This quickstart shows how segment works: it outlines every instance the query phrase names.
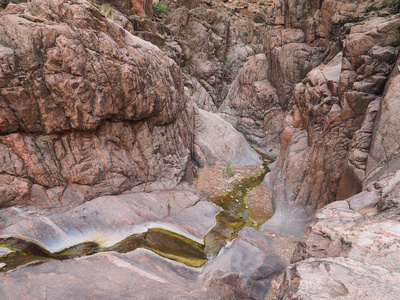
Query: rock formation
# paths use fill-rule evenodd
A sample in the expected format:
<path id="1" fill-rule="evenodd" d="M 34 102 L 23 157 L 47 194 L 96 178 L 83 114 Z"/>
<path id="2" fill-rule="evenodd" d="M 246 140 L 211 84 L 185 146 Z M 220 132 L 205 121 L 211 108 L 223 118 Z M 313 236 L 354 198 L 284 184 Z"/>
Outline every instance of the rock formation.
<path id="1" fill-rule="evenodd" d="M 400 44 L 392 38 L 400 25 L 399 18 L 377 11 L 373 16 L 366 11 L 373 8 L 373 4 L 355 2 L 346 6 L 350 14 L 342 20 L 336 15 L 344 9 L 344 4 L 337 1 L 333 7 L 324 2 L 311 16 L 315 23 L 315 38 L 309 47 L 325 47 L 325 63 L 312 70 L 293 90 L 293 107 L 291 112 L 286 118 L 286 127 L 282 135 L 281 151 L 276 168 L 271 177 L 274 190 L 274 201 L 276 209 L 284 212 L 281 216 L 277 215 L 270 222 L 271 228 L 285 228 L 284 222 L 288 220 L 302 220 L 312 216 L 315 210 L 337 199 L 344 199 L 361 191 L 362 171 L 360 176 L 355 170 L 352 161 L 357 161 L 357 169 L 365 170 L 366 151 L 369 147 L 368 137 L 363 138 L 362 131 L 370 131 L 376 110 L 376 106 L 384 90 L 384 86 L 394 65 Z M 328 37 L 333 37 L 325 34 L 327 24 L 325 20 L 329 16 L 329 24 L 340 24 L 345 21 L 349 29 L 347 33 L 339 30 L 338 34 L 343 43 L 343 49 L 326 43 Z M 301 21 L 300 15 L 294 20 L 290 14 L 277 4 L 275 17 L 289 26 L 301 27 L 307 36 L 308 19 Z M 288 35 L 298 34 L 299 28 L 286 29 Z M 307 3 L 302 3 L 299 8 L 307 9 Z M 301 235 L 303 231 L 296 231 L 292 225 L 291 230 Z M 282 98 L 288 93 L 277 93 Z M 364 160 L 364 167 L 358 164 Z M 364 152 L 356 148 L 363 147 Z M 282 18 L 277 17 L 282 12 Z M 274 42 L 266 45 L 273 46 Z"/>
<path id="2" fill-rule="evenodd" d="M 267 57 L 263 54 L 258 54 L 252 58 L 244 65 L 236 79 L 232 83 L 227 96 L 219 109 L 220 115 L 246 136 L 248 140 L 262 149 L 268 154 L 273 157 L 278 156 L 280 145 L 280 136 L 282 132 L 284 115 L 276 90 L 269 80 L 270 70 Z"/>
<path id="3" fill-rule="evenodd" d="M 400 104 L 400 1 L 346 0 L 202 1 L 97 0 L 54 0 L 0 1 L 0 278 L 0 299 L 36 298 L 57 299 L 88 297 L 103 299 L 135 298 L 140 299 L 180 298 L 211 299 L 321 299 L 396 299 L 399 292 L 400 239 L 399 218 L 400 176 Z M 264 181 L 264 187 L 253 194 L 256 204 L 272 197 L 275 215 L 262 225 L 253 220 L 245 197 L 254 186 L 244 187 L 226 176 L 226 184 L 243 196 L 240 201 L 231 194 L 222 194 L 219 208 L 191 185 L 195 167 L 220 167 L 230 163 L 248 170 L 266 170 L 246 180 L 260 182 L 267 171 L 267 159 L 261 157 L 248 143 L 277 159 Z M 239 212 L 219 213 L 230 205 L 242 208 Z M 295 241 L 299 241 L 288 266 L 290 253 Z"/>
<path id="4" fill-rule="evenodd" d="M 283 272 L 284 264 L 276 253 L 271 239 L 254 229 L 246 228 L 221 254 L 202 269 L 194 269 L 159 256 L 155 252 L 174 259 L 179 255 L 171 252 L 160 237 L 151 238 L 151 230 L 170 230 L 172 236 L 178 235 L 201 248 L 204 236 L 215 224 L 215 215 L 221 210 L 189 185 L 193 177 L 192 157 L 204 157 L 200 164 L 225 165 L 228 161 L 235 164 L 262 164 L 260 157 L 231 125 L 217 115 L 200 109 L 196 105 L 211 111 L 216 111 L 215 101 L 201 83 L 201 77 L 182 76 L 181 70 L 174 60 L 179 56 L 179 45 L 171 43 L 165 51 L 133 35 L 156 23 L 132 17 L 133 7 L 126 1 L 114 1 L 111 13 L 103 11 L 105 0 L 94 4 L 83 0 L 38 0 L 16 5 L 9 4 L 0 14 L 0 144 L 1 152 L 0 175 L 1 195 L 0 254 L 3 283 L 10 282 L 1 286 L 1 298 L 16 299 L 27 296 L 35 298 L 58 298 L 87 296 L 112 299 L 122 297 L 157 298 L 154 288 L 169 289 L 169 297 L 194 296 L 198 299 L 262 297 L 268 293 L 271 282 Z M 132 236 L 137 238 L 126 243 L 139 243 L 126 254 L 115 252 L 119 244 Z M 243 63 L 254 50 L 245 46 L 245 55 L 231 61 Z M 10 287 L 16 284 L 21 288 L 17 291 Z M 198 24 L 192 19 L 194 31 Z M 206 151 L 208 146 L 216 156 Z M 137 282 L 136 288 L 132 288 L 132 281 Z M 201 257 L 202 264 L 208 260 Z"/>
<path id="5" fill-rule="evenodd" d="M 346 299 L 396 299 L 399 292 L 399 265 L 400 261 L 399 252 L 400 245 L 399 210 L 398 202 L 399 192 L 399 172 L 384 177 L 381 181 L 375 182 L 377 189 L 371 188 L 371 191 L 365 191 L 345 200 L 331 203 L 317 212 L 315 216 L 316 220 L 311 224 L 295 252 L 292 264 L 288 266 L 278 299 L 331 299 L 337 297 L 342 297 Z"/>
<path id="6" fill-rule="evenodd" d="M 147 182 L 169 182 L 170 188 L 191 175 L 192 123 L 193 113 L 187 110 L 180 70 L 172 60 L 165 57 L 158 48 L 132 35 L 105 17 L 91 4 L 83 0 L 69 4 L 61 1 L 34 1 L 24 5 L 9 6 L 1 13 L 0 28 L 0 38 L 1 70 L 0 74 L 1 126 L 1 206 L 30 205 L 52 208 L 76 205 L 100 195 L 117 194 Z"/>
<path id="7" fill-rule="evenodd" d="M 262 160 L 255 150 L 253 150 L 241 134 L 236 131 L 231 125 L 216 114 L 195 108 L 195 113 L 194 147 L 193 160 L 201 167 L 206 166 L 210 167 L 217 166 L 224 166 L 228 163 L 239 166 L 250 165 L 262 165 Z"/>
<path id="8" fill-rule="evenodd" d="M 294 107 L 286 119 L 288 125 L 282 135 L 281 153 L 275 169 L 266 183 L 274 189 L 273 199 L 276 212 L 272 219 L 263 225 L 264 230 L 270 229 L 287 234 L 302 235 L 309 220 L 314 219 L 295 251 L 292 261 L 285 273 L 285 278 L 277 299 L 329 299 L 340 296 L 349 299 L 395 299 L 398 291 L 392 287 L 398 285 L 396 250 L 400 239 L 395 229 L 398 223 L 396 199 L 397 169 L 398 134 L 392 131 L 397 126 L 397 91 L 398 59 L 400 39 L 396 38 L 400 25 L 397 5 L 384 4 L 380 6 L 368 1 L 357 1 L 345 4 L 341 1 L 325 1 L 321 4 L 305 1 L 279 1 L 276 6 L 275 21 L 285 26 L 304 30 L 307 43 L 324 48 L 324 59 L 326 63 L 314 68 L 293 90 Z M 385 267 L 380 257 L 392 257 Z M 347 200 L 334 202 L 323 208 L 327 203 L 343 199 Z M 306 10 L 309 15 L 305 18 Z"/>

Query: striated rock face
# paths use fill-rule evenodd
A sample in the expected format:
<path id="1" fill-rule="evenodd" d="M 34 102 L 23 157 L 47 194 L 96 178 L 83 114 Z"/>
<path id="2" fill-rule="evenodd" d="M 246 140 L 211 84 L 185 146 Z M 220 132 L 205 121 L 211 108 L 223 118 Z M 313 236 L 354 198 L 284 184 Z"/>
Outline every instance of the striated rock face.
<path id="1" fill-rule="evenodd" d="M 173 61 L 164 57 L 158 48 L 133 36 L 100 14 L 94 6 L 85 1 L 77 0 L 67 4 L 64 0 L 52 1 L 36 1 L 16 6 L 10 6 L 1 13 L 0 24 L 0 128 L 1 168 L 0 181 L 1 207 L 16 205 L 31 205 L 52 208 L 76 205 L 100 195 L 117 194 L 143 183 L 161 181 L 173 186 L 185 178 L 190 180 L 191 134 L 191 110 L 187 107 L 179 68 Z"/>
<path id="2" fill-rule="evenodd" d="M 316 29 L 321 30 L 323 16 L 331 15 L 333 25 L 359 17 L 365 19 L 339 34 L 346 34 L 343 45 L 343 53 L 308 73 L 305 79 L 295 87 L 293 112 L 287 119 L 293 127 L 285 128 L 282 140 L 282 151 L 275 170 L 267 183 L 274 184 L 274 203 L 278 209 L 278 214 L 265 224 L 263 229 L 273 229 L 294 234 L 302 234 L 297 230 L 288 230 L 287 223 L 294 224 L 299 228 L 305 228 L 304 216 L 309 219 L 314 218 L 294 253 L 292 264 L 287 267 L 284 280 L 277 299 L 330 299 L 338 297 L 345 299 L 396 299 L 399 291 L 399 255 L 400 239 L 398 211 L 399 168 L 397 156 L 399 150 L 398 117 L 398 113 L 399 41 L 393 38 L 400 25 L 398 16 L 392 8 L 365 15 L 365 8 L 370 4 L 357 1 L 347 5 L 338 1 L 325 1 L 314 18 Z M 322 43 L 328 35 L 320 35 L 315 42 Z M 320 208 L 332 201 L 342 200 L 330 204 L 314 213 L 314 209 Z M 299 179 L 294 177 L 293 173 L 302 174 Z M 333 5 L 328 11 L 324 12 L 328 5 Z"/>
<path id="3" fill-rule="evenodd" d="M 268 28 L 264 45 L 264 49 L 268 57 L 270 69 L 269 76 L 271 83 L 275 87 L 281 106 L 287 112 L 293 104 L 292 96 L 295 85 L 303 79 L 311 69 L 317 67 L 322 61 L 324 57 L 323 52 L 325 48 L 319 47 L 315 47 L 305 43 L 305 38 L 303 30 L 291 28 L 286 29 L 276 26 Z"/>
<path id="4" fill-rule="evenodd" d="M 191 77 L 195 77 L 202 87 L 207 90 L 218 108 L 226 96 L 230 85 L 237 75 L 241 68 L 251 56 L 262 52 L 263 24 L 254 22 L 256 14 L 263 16 L 271 4 L 267 2 L 259 3 L 245 3 L 236 0 L 227 2 L 217 1 L 166 1 L 169 13 L 162 21 L 166 28 L 166 34 L 178 43 L 181 50 L 178 62 Z"/>
<path id="5" fill-rule="evenodd" d="M 252 58 L 244 65 L 236 79 L 232 83 L 227 96 L 219 109 L 220 115 L 235 127 L 239 132 L 243 133 L 250 142 L 261 148 L 270 155 L 276 157 L 279 152 L 280 142 L 280 136 L 283 129 L 283 121 L 284 117 L 283 113 L 276 90 L 268 79 L 270 74 L 267 56 L 263 54 L 258 54 Z"/>
<path id="6" fill-rule="evenodd" d="M 343 166 L 343 168 L 339 183 L 336 199 L 341 200 L 345 199 L 350 196 L 357 194 L 362 188 L 362 180 L 364 180 L 368 153 L 370 149 L 373 129 L 376 116 L 379 109 L 381 98 L 379 97 L 369 104 L 363 123 L 360 129 L 356 131 L 351 142 L 349 151 Z"/>
<path id="7" fill-rule="evenodd" d="M 366 166 L 366 176 L 363 182 L 364 186 L 365 186 L 372 182 L 381 178 L 386 174 L 400 169 L 400 147 L 399 143 L 400 139 L 400 134 L 398 129 L 400 125 L 399 117 L 400 109 L 400 56 L 396 62 L 392 73 L 388 83 L 386 86 L 386 92 L 382 101 L 380 109 L 374 126 L 374 130 L 372 135 L 371 148 L 368 154 Z"/>
<path id="8" fill-rule="evenodd" d="M 275 8 L 272 15 L 275 25 L 284 25 L 291 28 L 300 28 L 304 30 L 306 41 L 309 43 L 315 43 L 320 46 L 325 47 L 329 45 L 334 48 L 340 47 L 341 39 L 352 24 L 357 22 L 364 18 L 370 11 L 376 9 L 376 1 L 370 0 L 357 0 L 353 1 L 339 0 L 320 1 L 314 0 L 296 0 L 292 1 L 282 0 L 275 0 Z"/>
<path id="9" fill-rule="evenodd" d="M 204 87 L 199 83 L 197 79 L 191 77 L 190 80 L 186 80 L 185 83 L 185 92 L 192 101 L 197 107 L 201 109 L 209 112 L 213 112 L 213 113 L 217 111 L 217 108 L 214 103 L 212 98 Z"/>
<path id="10" fill-rule="evenodd" d="M 12 236 L 17 233 L 21 237 L 36 241 L 51 252 L 57 252 L 72 246 L 89 241 L 98 243 L 102 247 L 110 247 L 130 235 L 145 232 L 150 228 L 162 228 L 179 233 L 201 243 L 204 236 L 215 225 L 215 216 L 221 209 L 200 194 L 192 187 L 185 183 L 179 185 L 172 190 L 158 190 L 150 193 L 132 192 L 116 196 L 105 196 L 93 199 L 81 205 L 62 213 L 47 213 L 43 211 L 36 212 L 28 209 L 12 208 L 3 209 L 1 213 L 0 236 Z"/>

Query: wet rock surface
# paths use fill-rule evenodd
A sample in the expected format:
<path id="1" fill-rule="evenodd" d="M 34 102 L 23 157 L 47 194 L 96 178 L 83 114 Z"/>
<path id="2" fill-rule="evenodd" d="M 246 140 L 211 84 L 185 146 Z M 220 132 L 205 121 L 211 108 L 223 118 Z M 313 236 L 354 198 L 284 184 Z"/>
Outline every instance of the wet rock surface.
<path id="1" fill-rule="evenodd" d="M 396 299 L 399 274 L 398 159 L 399 4 L 392 1 L 346 1 L 276 0 L 274 9 L 270 9 L 271 1 L 164 1 L 154 6 L 147 0 L 121 1 L 45 0 L 7 6 L 0 14 L 0 236 L 0 298 L 19 299 L 26 297 L 55 299 L 78 298 L 84 295 L 98 299 L 136 298 L 141 299 L 330 299 L 337 296 L 346 299 Z M 257 164 L 263 163 L 239 132 L 253 145 L 278 158 L 260 188 L 250 184 L 262 182 Z M 192 158 L 200 166 L 223 166 L 216 169 L 197 170 L 204 184 L 197 187 L 225 210 L 215 218 L 220 209 L 188 184 L 193 178 Z M 305 232 L 283 277 L 282 272 L 289 261 L 294 245 Z M 221 175 L 226 177 L 222 184 L 214 181 Z M 11 1 L 0 1 L 1 9 Z M 256 230 L 273 213 L 273 217 Z"/>
<path id="2" fill-rule="evenodd" d="M 49 261 L 44 263 L 22 267 L 12 272 L 0 274 L 3 283 L 0 292 L 1 296 L 8 299 L 20 299 L 27 296 L 37 298 L 62 299 L 66 297 L 78 297 L 85 295 L 98 299 L 118 299 L 126 297 L 135 297 L 135 299 L 169 299 L 173 298 L 222 299 L 227 296 L 234 299 L 250 299 L 250 297 L 262 299 L 268 288 L 269 282 L 275 278 L 283 270 L 283 263 L 274 253 L 271 241 L 254 229 L 248 228 L 233 242 L 224 255 L 200 269 L 192 269 L 175 262 L 164 259 L 149 251 L 142 248 L 126 254 L 119 254 L 114 252 L 102 253 L 69 261 Z M 24 282 L 17 291 L 11 286 L 18 283 Z"/>
<path id="3" fill-rule="evenodd" d="M 53 252 L 59 251 L 77 244 L 88 241 L 95 242 L 103 246 L 110 246 L 132 234 L 144 232 L 149 228 L 165 228 L 182 234 L 194 240 L 202 242 L 203 236 L 215 225 L 215 215 L 221 210 L 205 198 L 198 194 L 196 190 L 185 184 L 177 187 L 173 190 L 156 191 L 151 193 L 128 193 L 117 196 L 104 196 L 92 200 L 65 212 L 53 214 L 25 209 L 12 208 L 1 210 L 2 222 L 0 232 L 0 236 L 8 236 L 17 235 L 36 241 L 49 250 Z"/>

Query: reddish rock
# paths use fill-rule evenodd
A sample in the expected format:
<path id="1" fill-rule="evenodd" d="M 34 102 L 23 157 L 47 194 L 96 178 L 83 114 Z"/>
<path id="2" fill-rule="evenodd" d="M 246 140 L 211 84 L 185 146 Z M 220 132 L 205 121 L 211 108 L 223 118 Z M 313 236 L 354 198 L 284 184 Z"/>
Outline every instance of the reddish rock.
<path id="1" fill-rule="evenodd" d="M 298 126 L 295 130 L 289 128 L 288 132 L 297 132 L 290 140 L 288 150 L 281 152 L 276 168 L 272 174 L 274 190 L 274 201 L 279 212 L 282 206 L 287 206 L 286 210 L 295 212 L 299 210 L 305 211 L 307 216 L 312 216 L 313 211 L 337 199 L 339 184 L 344 190 L 339 193 L 339 198 L 350 196 L 361 190 L 362 173 L 358 179 L 350 173 L 342 171 L 350 147 L 354 147 L 349 154 L 349 159 L 356 161 L 358 165 L 365 164 L 367 153 L 359 150 L 356 145 L 360 144 L 368 150 L 369 144 L 362 144 L 362 137 L 357 137 L 356 131 L 360 129 L 371 132 L 373 117 L 377 110 L 371 107 L 369 115 L 367 109 L 369 103 L 382 95 L 384 85 L 394 64 L 394 54 L 399 51 L 389 44 L 388 39 L 384 37 L 400 24 L 399 19 L 387 17 L 382 18 L 376 17 L 364 22 L 364 24 L 353 28 L 346 40 L 343 57 L 337 56 L 326 65 L 322 65 L 308 73 L 305 79 L 295 87 L 294 93 L 295 105 L 291 116 L 287 118 L 289 126 Z M 285 220 L 285 213 L 270 220 Z M 376 23 L 383 35 L 375 35 Z M 307 142 L 299 142 L 299 136 L 304 138 Z M 282 143 L 288 143 L 287 137 Z M 377 67 L 372 69 L 370 63 Z M 358 42 L 363 45 L 357 48 Z M 300 220 L 305 219 L 303 214 Z M 294 174 L 293 169 L 298 170 Z"/>
<path id="2" fill-rule="evenodd" d="M 250 142 L 258 147 L 262 148 L 267 154 L 276 157 L 279 152 L 280 138 L 283 128 L 283 118 L 284 114 L 274 87 L 269 80 L 270 71 L 267 57 L 263 54 L 258 54 L 248 61 L 232 84 L 227 96 L 219 109 L 220 115 L 235 127 L 239 132 L 243 133 Z"/>
<path id="3" fill-rule="evenodd" d="M 400 157 L 399 152 L 400 148 L 399 144 L 400 134 L 398 129 L 400 125 L 399 121 L 400 105 L 400 70 L 399 66 L 400 62 L 400 58 L 398 58 L 392 73 L 385 88 L 386 92 L 385 93 L 376 119 L 372 136 L 371 148 L 368 154 L 366 166 L 366 175 L 363 184 L 365 186 L 378 179 L 390 172 L 394 172 L 400 168 Z"/>
<path id="4" fill-rule="evenodd" d="M 371 144 L 372 132 L 377 112 L 378 112 L 381 98 L 378 98 L 369 104 L 362 126 L 354 135 L 351 143 L 350 148 L 343 166 L 343 170 L 340 178 L 336 200 L 342 200 L 354 195 L 361 191 L 362 187 L 362 180 L 364 180 L 366 168 L 367 159 Z"/>
<path id="5" fill-rule="evenodd" d="M 185 178 L 191 178 L 190 162 L 192 143 L 190 113 L 187 109 L 179 67 L 156 47 L 132 35 L 105 17 L 90 3 L 78 0 L 68 3 L 61 1 L 37 1 L 10 7 L 1 12 L 0 25 L 0 130 L 2 134 L 0 143 L 4 154 L 0 169 L 10 171 L 0 177 L 0 190 L 2 195 L 1 206 L 30 204 L 48 208 L 59 208 L 78 204 L 98 196 L 120 193 L 142 183 L 160 181 L 170 181 L 172 187 Z"/>

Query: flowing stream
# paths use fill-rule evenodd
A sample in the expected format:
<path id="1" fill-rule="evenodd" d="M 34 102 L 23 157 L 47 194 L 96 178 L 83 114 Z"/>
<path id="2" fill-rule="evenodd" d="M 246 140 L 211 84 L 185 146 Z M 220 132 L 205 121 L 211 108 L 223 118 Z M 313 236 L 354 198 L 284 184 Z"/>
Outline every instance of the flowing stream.
<path id="1" fill-rule="evenodd" d="M 224 209 L 216 217 L 216 226 L 204 237 L 204 245 L 174 232 L 158 228 L 153 228 L 143 233 L 132 235 L 110 247 L 102 247 L 94 242 L 86 242 L 78 244 L 58 252 L 52 253 L 34 241 L 18 237 L 0 238 L 0 247 L 9 251 L 0 257 L 1 272 L 6 272 L 19 266 L 34 262 L 41 262 L 54 259 L 63 260 L 109 251 L 116 251 L 120 253 L 126 253 L 139 248 L 146 248 L 164 257 L 178 261 L 193 267 L 199 267 L 203 265 L 209 260 L 217 256 L 221 248 L 238 236 L 239 231 L 246 226 L 257 228 L 257 224 L 252 218 L 246 202 L 246 198 L 250 191 L 261 184 L 265 176 L 270 171 L 268 165 L 273 160 L 264 154 L 259 152 L 263 160 L 263 171 L 254 176 L 244 178 L 240 182 L 233 184 L 233 188 L 219 196 L 211 197 L 210 200 Z"/>

